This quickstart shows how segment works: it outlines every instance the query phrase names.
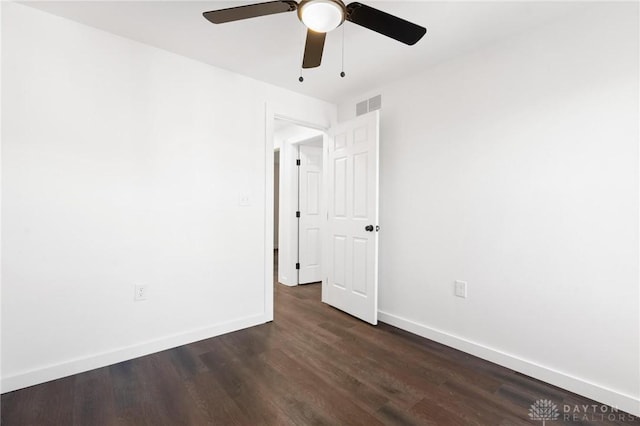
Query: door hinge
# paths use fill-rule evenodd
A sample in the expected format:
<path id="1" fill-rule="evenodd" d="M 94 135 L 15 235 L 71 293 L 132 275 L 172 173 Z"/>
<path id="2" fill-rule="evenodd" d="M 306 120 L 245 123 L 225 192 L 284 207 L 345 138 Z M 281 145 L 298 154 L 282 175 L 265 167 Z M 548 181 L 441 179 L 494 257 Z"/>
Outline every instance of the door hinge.
<path id="1" fill-rule="evenodd" d="M 301 217 L 300 212 L 301 211 L 296 211 L 296 217 L 299 218 Z"/>
<path id="2" fill-rule="evenodd" d="M 300 263 L 296 263 L 296 270 L 299 270 L 300 268 Z"/>
<path id="3" fill-rule="evenodd" d="M 296 166 L 300 166 L 301 165 L 301 161 L 300 159 L 296 159 Z"/>

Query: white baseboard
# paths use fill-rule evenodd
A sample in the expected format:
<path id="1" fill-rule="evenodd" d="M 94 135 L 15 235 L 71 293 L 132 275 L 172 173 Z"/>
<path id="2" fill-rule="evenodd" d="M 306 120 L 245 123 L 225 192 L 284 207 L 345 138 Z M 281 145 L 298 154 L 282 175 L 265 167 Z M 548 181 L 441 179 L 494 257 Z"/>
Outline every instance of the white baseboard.
<path id="1" fill-rule="evenodd" d="M 268 322 L 266 316 L 262 314 L 255 316 L 251 316 L 198 329 L 153 340 L 130 346 L 81 358 L 73 359 L 65 362 L 36 369 L 2 378 L 0 385 L 1 393 L 4 393 L 68 376 L 103 367 L 198 341 Z"/>
<path id="2" fill-rule="evenodd" d="M 483 345 L 416 322 L 387 312 L 378 311 L 378 320 L 426 338 L 497 364 L 529 376 L 605 404 L 609 405 L 636 416 L 640 416 L 640 399 L 590 382 L 518 357 Z"/>
<path id="3" fill-rule="evenodd" d="M 285 279 L 281 279 L 283 280 L 279 280 L 277 284 L 284 285 L 284 286 L 293 287 L 299 285 L 296 283 L 292 283 Z"/>

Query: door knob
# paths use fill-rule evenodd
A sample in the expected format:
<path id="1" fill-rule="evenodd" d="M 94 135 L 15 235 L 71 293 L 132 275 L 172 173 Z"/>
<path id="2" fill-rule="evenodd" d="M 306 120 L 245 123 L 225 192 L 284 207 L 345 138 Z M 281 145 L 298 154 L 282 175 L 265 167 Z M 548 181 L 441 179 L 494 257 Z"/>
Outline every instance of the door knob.
<path id="1" fill-rule="evenodd" d="M 374 228 L 374 226 L 372 225 L 367 225 L 365 228 L 365 230 L 369 232 L 373 232 Z"/>

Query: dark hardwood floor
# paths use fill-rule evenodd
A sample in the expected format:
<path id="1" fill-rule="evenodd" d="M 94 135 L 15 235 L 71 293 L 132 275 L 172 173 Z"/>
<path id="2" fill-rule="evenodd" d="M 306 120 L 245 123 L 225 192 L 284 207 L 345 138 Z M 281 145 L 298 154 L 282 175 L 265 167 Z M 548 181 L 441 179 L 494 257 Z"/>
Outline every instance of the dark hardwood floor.
<path id="1" fill-rule="evenodd" d="M 3 395 L 1 407 L 2 426 L 74 425 L 83 426 L 108 425 L 396 425 L 500 425 L 543 424 L 529 418 L 529 407 L 540 399 L 551 400 L 561 412 L 557 421 L 547 421 L 546 425 L 610 424 L 627 425 L 640 423 L 624 412 L 615 413 L 616 422 L 582 410 L 576 418 L 565 419 L 562 407 L 597 403 L 466 354 L 384 324 L 370 326 L 320 302 L 320 284 L 315 284 L 291 288 L 276 284 L 275 322 L 266 324 Z"/>

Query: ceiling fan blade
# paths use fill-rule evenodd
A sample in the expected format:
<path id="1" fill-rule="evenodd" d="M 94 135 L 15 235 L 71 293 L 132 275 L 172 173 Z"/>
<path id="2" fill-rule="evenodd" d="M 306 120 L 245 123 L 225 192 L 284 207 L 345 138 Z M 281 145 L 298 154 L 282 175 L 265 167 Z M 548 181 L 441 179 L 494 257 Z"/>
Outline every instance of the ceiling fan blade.
<path id="1" fill-rule="evenodd" d="M 354 23 L 399 41 L 408 45 L 414 45 L 423 37 L 426 32 L 426 28 L 379 10 L 365 5 L 355 1 L 347 6 L 347 15 L 346 19 Z"/>
<path id="2" fill-rule="evenodd" d="M 324 45 L 326 37 L 326 33 L 319 33 L 308 29 L 307 33 L 303 63 L 303 68 L 313 68 L 318 67 L 321 63 Z"/>
<path id="3" fill-rule="evenodd" d="M 203 16 L 212 23 L 218 24 L 268 15 L 294 11 L 297 9 L 297 3 L 294 1 L 280 0 L 282 1 L 273 1 L 224 9 L 204 12 Z"/>

